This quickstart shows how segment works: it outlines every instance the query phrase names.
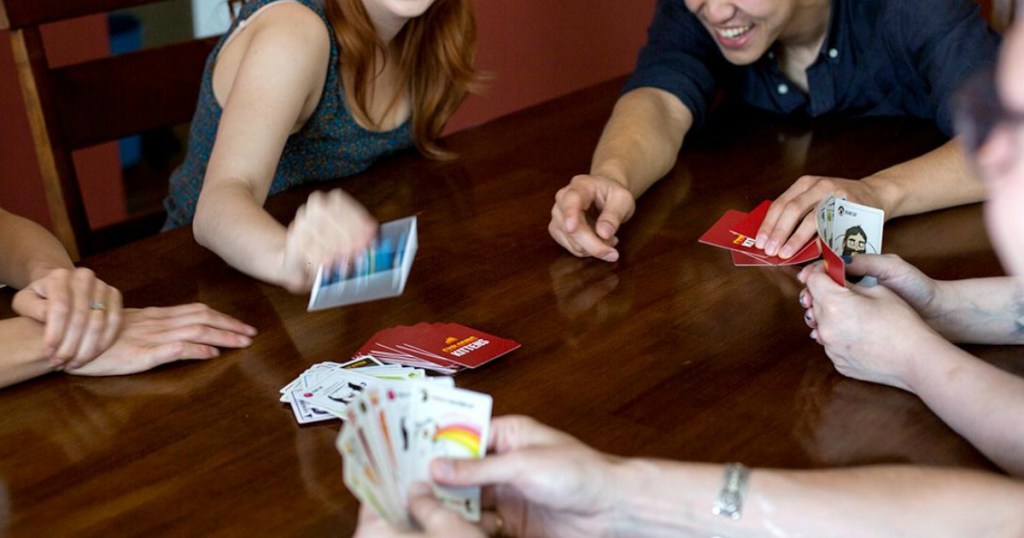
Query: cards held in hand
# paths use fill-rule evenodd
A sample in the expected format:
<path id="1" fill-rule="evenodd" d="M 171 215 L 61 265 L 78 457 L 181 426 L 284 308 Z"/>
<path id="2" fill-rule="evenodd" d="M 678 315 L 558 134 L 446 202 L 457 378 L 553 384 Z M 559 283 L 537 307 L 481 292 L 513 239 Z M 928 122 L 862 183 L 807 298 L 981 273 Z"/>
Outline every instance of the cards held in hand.
<path id="1" fill-rule="evenodd" d="M 819 203 L 816 210 L 817 235 L 823 246 L 823 258 L 826 271 L 837 284 L 844 285 L 847 279 L 845 273 L 845 263 L 853 256 L 859 254 L 881 254 L 884 223 L 884 210 L 850 202 L 843 197 L 830 194 Z"/>
<path id="2" fill-rule="evenodd" d="M 418 245 L 416 216 L 412 216 L 382 224 L 378 236 L 371 247 L 355 258 L 330 267 L 320 265 L 311 294 L 308 310 L 312 311 L 370 301 L 400 295 L 404 290 Z"/>
<path id="3" fill-rule="evenodd" d="M 802 246 L 792 257 L 785 259 L 775 256 L 769 256 L 755 246 L 755 237 L 772 203 L 767 199 L 748 214 L 737 210 L 729 210 L 709 229 L 698 239 L 702 243 L 730 250 L 734 266 L 775 266 L 799 264 L 817 259 L 821 252 L 819 242 L 812 240 Z"/>
<path id="4" fill-rule="evenodd" d="M 411 485 L 418 482 L 431 484 L 429 465 L 432 460 L 440 457 L 463 458 L 482 458 L 487 450 L 492 402 L 491 396 L 425 380 L 405 382 L 388 382 L 368 388 L 350 403 L 345 413 L 345 423 L 337 439 L 337 447 L 344 460 L 344 480 L 347 487 L 362 503 L 371 508 L 382 518 L 396 525 L 412 528 L 412 521 L 407 510 L 408 492 Z M 446 506 L 472 522 L 480 519 L 480 487 L 450 488 L 433 485 L 434 495 Z"/>

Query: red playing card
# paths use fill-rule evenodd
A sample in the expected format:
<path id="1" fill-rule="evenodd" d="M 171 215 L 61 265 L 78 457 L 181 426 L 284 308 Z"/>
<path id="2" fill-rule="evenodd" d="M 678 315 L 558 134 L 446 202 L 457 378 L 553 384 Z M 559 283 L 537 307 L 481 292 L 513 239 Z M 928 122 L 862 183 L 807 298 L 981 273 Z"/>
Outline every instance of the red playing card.
<path id="1" fill-rule="evenodd" d="M 745 266 L 770 266 L 770 264 L 762 259 L 739 252 L 735 251 L 730 252 L 734 266 L 744 267 Z"/>
<path id="2" fill-rule="evenodd" d="M 444 334 L 443 338 L 436 341 L 434 348 L 429 350 L 445 357 L 451 361 L 469 368 L 475 368 L 520 347 L 520 344 L 512 340 L 498 337 L 460 324 L 449 323 L 447 324 L 438 324 L 439 334 Z"/>
<path id="3" fill-rule="evenodd" d="M 736 224 L 732 231 L 737 234 L 756 239 L 756 235 L 772 203 L 772 200 L 765 200 L 747 215 L 743 220 Z"/>
<path id="4" fill-rule="evenodd" d="M 464 367 L 475 368 L 520 347 L 517 342 L 454 323 L 438 323 L 432 324 L 420 323 L 413 326 L 400 326 L 378 332 L 358 350 L 356 354 L 365 353 L 375 356 L 385 362 L 425 363 L 456 370 Z"/>
<path id="5" fill-rule="evenodd" d="M 835 253 L 831 248 L 824 248 L 823 253 L 824 267 L 829 276 L 840 286 L 845 286 L 845 264 L 841 257 Z"/>
<path id="6" fill-rule="evenodd" d="M 754 240 L 747 236 L 735 234 L 732 230 L 747 217 L 747 214 L 734 210 L 728 210 L 699 240 L 700 242 L 741 253 L 747 256 L 755 258 L 773 266 L 798 264 L 816 259 L 820 254 L 819 242 L 815 240 L 810 241 L 794 256 L 788 259 L 783 259 L 776 256 L 765 256 L 764 251 L 753 246 Z"/>

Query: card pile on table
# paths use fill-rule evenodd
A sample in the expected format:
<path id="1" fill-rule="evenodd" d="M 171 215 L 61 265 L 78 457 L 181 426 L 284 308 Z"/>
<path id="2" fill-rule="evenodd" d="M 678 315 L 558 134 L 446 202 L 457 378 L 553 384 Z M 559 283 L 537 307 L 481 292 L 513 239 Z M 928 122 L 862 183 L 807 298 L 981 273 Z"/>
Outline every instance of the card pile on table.
<path id="1" fill-rule="evenodd" d="M 455 323 L 421 323 L 411 326 L 401 326 L 385 329 L 375 334 L 357 351 L 357 355 L 370 355 L 388 364 L 397 364 L 430 370 L 440 373 L 451 374 L 465 368 L 476 368 L 507 353 L 520 347 L 519 343 Z"/>
<path id="2" fill-rule="evenodd" d="M 404 381 L 424 379 L 426 375 L 425 370 L 409 367 L 386 365 L 370 356 L 361 356 L 344 363 L 326 362 L 315 364 L 309 368 L 286 386 L 280 389 L 280 401 L 289 404 L 298 423 L 304 424 L 336 419 L 344 419 L 346 409 L 357 396 L 368 387 L 376 386 L 389 381 Z"/>
<path id="3" fill-rule="evenodd" d="M 365 505 L 370 507 L 382 518 L 396 525 L 411 528 L 413 523 L 406 509 L 409 486 L 417 482 L 432 484 L 429 471 L 429 462 L 438 457 L 467 458 L 482 458 L 486 453 L 489 434 L 492 400 L 489 395 L 461 389 L 435 381 L 418 380 L 407 382 L 388 382 L 367 388 L 346 409 L 345 423 L 337 439 L 337 448 L 343 457 L 344 481 L 349 490 Z M 479 487 L 449 488 L 433 485 L 434 495 L 446 506 L 471 521 L 479 521 L 481 512 Z"/>
<path id="4" fill-rule="evenodd" d="M 371 247 L 352 260 L 344 260 L 341 264 L 331 267 L 321 265 L 318 269 L 307 310 L 311 311 L 371 301 L 400 295 L 404 290 L 418 245 L 416 216 L 412 216 L 382 224 L 378 235 Z"/>

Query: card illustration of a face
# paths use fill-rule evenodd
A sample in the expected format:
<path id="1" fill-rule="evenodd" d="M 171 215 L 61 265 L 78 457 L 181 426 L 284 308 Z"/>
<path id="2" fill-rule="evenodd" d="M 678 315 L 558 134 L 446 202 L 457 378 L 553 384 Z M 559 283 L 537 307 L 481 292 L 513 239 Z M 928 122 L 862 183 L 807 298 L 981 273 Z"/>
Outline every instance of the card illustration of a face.
<path id="1" fill-rule="evenodd" d="M 835 205 L 835 213 L 834 234 L 832 246 L 834 251 L 841 256 L 849 256 L 857 254 L 877 254 L 881 253 L 884 221 L 884 212 L 879 209 L 854 203 L 846 200 L 838 200 Z"/>

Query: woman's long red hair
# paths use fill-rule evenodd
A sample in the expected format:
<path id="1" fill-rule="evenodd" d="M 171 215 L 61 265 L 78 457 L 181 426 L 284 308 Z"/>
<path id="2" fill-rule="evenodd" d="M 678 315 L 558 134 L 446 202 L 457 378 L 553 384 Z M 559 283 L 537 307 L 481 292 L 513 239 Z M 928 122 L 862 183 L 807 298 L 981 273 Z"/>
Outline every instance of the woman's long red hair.
<path id="1" fill-rule="evenodd" d="M 409 89 L 412 113 L 412 134 L 417 147 L 423 154 L 435 158 L 451 158 L 451 153 L 438 146 L 438 140 L 446 123 L 479 82 L 481 76 L 473 66 L 476 32 L 470 0 L 436 0 L 424 14 L 407 22 L 392 44 L 400 63 L 402 86 Z M 371 95 L 373 77 L 383 69 L 378 63 L 378 53 L 386 46 L 378 37 L 366 13 L 361 0 L 326 0 L 328 18 L 334 29 L 341 51 L 341 61 L 353 75 L 352 112 L 361 120 L 375 127 L 380 127 L 368 114 L 368 105 Z"/>

